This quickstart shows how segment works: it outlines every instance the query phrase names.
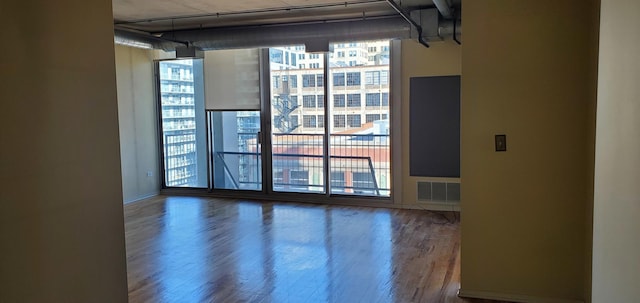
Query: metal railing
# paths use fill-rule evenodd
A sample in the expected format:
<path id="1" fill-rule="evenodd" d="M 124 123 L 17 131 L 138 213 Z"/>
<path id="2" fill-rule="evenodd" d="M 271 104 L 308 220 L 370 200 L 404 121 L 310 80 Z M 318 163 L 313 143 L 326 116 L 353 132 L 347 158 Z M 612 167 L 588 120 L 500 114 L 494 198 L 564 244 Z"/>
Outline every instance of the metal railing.
<path id="1" fill-rule="evenodd" d="M 332 193 L 356 194 L 380 196 L 386 196 L 390 195 L 389 142 L 389 135 L 363 135 L 359 134 L 347 135 L 330 135 L 330 179 Z M 324 190 L 323 134 L 275 134 L 272 139 L 272 148 L 273 180 L 274 190 L 284 191 L 315 192 Z M 233 189 L 257 189 L 261 183 L 261 177 L 260 152 L 235 152 L 221 151 L 215 153 L 215 157 L 220 161 L 222 168 L 218 173 L 223 173 Z"/>

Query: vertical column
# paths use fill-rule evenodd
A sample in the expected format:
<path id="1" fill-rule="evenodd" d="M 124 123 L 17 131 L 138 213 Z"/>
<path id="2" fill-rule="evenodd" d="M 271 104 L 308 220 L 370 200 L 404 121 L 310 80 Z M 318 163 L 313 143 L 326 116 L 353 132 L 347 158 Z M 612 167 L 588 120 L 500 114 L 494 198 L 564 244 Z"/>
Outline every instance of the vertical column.
<path id="1" fill-rule="evenodd" d="M 71 1 L 30 0 L 26 1 L 3 1 L 0 10 L 1 40 L 11 42 L 0 58 L 0 99 L 2 103 L 0 114 L 0 221 L 0 282 L 0 302 L 127 302 L 126 266 L 119 144 L 112 12 L 110 0 Z"/>

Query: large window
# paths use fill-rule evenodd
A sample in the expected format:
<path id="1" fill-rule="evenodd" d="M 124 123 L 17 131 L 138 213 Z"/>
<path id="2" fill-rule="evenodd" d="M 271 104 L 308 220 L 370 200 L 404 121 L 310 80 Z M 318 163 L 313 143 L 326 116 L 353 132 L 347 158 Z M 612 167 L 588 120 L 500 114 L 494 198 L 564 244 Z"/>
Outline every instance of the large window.
<path id="1" fill-rule="evenodd" d="M 324 95 L 317 95 L 317 107 L 319 108 L 323 108 L 324 106 Z"/>
<path id="2" fill-rule="evenodd" d="M 358 86 L 361 84 L 360 79 L 361 72 L 350 72 L 346 74 L 347 80 L 347 86 Z"/>
<path id="3" fill-rule="evenodd" d="M 334 127 L 337 128 L 344 128 L 346 125 L 345 115 L 334 115 L 333 117 L 334 123 Z"/>
<path id="4" fill-rule="evenodd" d="M 205 128 L 203 82 L 203 63 L 201 59 L 175 60 L 159 61 L 158 66 L 159 72 L 162 137 L 164 177 L 164 185 L 168 187 L 195 187 L 200 188 L 207 187 L 206 133 Z"/>
<path id="5" fill-rule="evenodd" d="M 209 116 L 212 134 L 211 146 L 213 157 L 213 186 L 217 189 L 252 190 L 262 190 L 262 163 L 260 153 L 260 142 L 259 138 L 260 126 L 260 111 L 210 111 Z"/>
<path id="6" fill-rule="evenodd" d="M 366 72 L 365 73 L 365 84 L 368 85 L 379 85 L 380 83 L 380 71 L 368 71 Z"/>
<path id="7" fill-rule="evenodd" d="M 164 183 L 168 187 L 185 187 L 208 188 L 213 191 L 233 190 L 282 191 L 323 194 L 389 196 L 391 183 L 389 141 L 389 78 L 388 53 L 381 51 L 388 46 L 388 41 L 359 41 L 334 45 L 334 51 L 325 55 L 307 54 L 302 46 L 272 48 L 269 54 L 270 73 L 262 77 L 259 50 L 245 50 L 215 51 L 207 54 L 208 70 L 203 59 L 158 61 L 158 71 Z M 268 108 L 261 107 L 262 93 L 269 94 Z M 270 87 L 269 93 L 261 89 L 263 85 Z M 349 60 L 339 59 L 340 52 Z M 269 117 L 260 116 L 265 112 L 270 112 Z M 262 161 L 262 157 L 268 157 L 269 161 Z"/>
<path id="8" fill-rule="evenodd" d="M 366 114 L 365 118 L 365 122 L 368 123 L 380 120 L 381 119 L 381 115 L 379 114 Z"/>
<path id="9" fill-rule="evenodd" d="M 314 95 L 304 95 L 303 98 L 303 107 L 306 108 L 315 108 L 316 106 L 316 96 Z"/>
<path id="10" fill-rule="evenodd" d="M 346 106 L 345 95 L 343 94 L 339 94 L 341 95 L 333 95 L 334 103 L 334 107 L 344 107 Z"/>
<path id="11" fill-rule="evenodd" d="M 345 74 L 343 73 L 334 73 L 333 76 L 333 85 L 336 86 L 344 86 L 345 84 Z"/>
<path id="12" fill-rule="evenodd" d="M 348 94 L 347 97 L 347 107 L 360 107 L 361 105 L 361 95 L 359 94 Z"/>
<path id="13" fill-rule="evenodd" d="M 386 70 L 380 72 L 380 84 L 384 85 L 388 85 L 389 84 L 388 75 L 388 71 Z"/>
<path id="14" fill-rule="evenodd" d="M 366 96 L 366 106 L 380 106 L 380 94 L 378 93 L 367 93 Z"/>
<path id="15" fill-rule="evenodd" d="M 361 115 L 357 114 L 349 114 L 351 115 L 347 115 L 347 124 L 349 127 L 356 128 L 361 127 Z"/>
<path id="16" fill-rule="evenodd" d="M 272 190 L 276 192 L 285 191 L 294 192 L 333 193 L 345 195 L 390 196 L 389 124 L 387 119 L 389 114 L 389 92 L 388 81 L 389 59 L 387 49 L 389 41 L 354 42 L 333 44 L 333 51 L 326 55 L 304 53 L 304 47 L 288 47 L 272 48 L 289 54 L 289 63 L 278 63 L 279 57 L 277 50 L 272 57 L 269 79 L 273 79 L 271 87 L 271 135 L 270 146 Z M 297 67 L 291 58 L 296 58 Z M 299 100 L 299 106 L 295 100 L 295 95 Z"/>
<path id="17" fill-rule="evenodd" d="M 319 108 L 324 107 L 324 90 L 325 82 L 323 70 L 324 62 L 322 55 L 305 53 L 304 47 L 284 47 L 270 49 L 270 53 L 279 49 L 288 49 L 296 54 L 298 66 L 284 66 L 275 62 L 270 62 L 270 76 L 288 75 L 288 79 L 300 78 L 302 89 L 294 90 L 287 90 L 271 85 L 271 142 L 269 155 L 271 159 L 271 190 L 278 192 L 310 192 L 325 193 L 324 170 L 324 121 Z M 301 106 L 285 103 L 281 100 L 291 100 L 295 92 L 300 99 Z"/>
<path id="18" fill-rule="evenodd" d="M 316 126 L 316 116 L 314 115 L 304 115 L 303 118 L 303 127 L 308 128 L 315 128 Z"/>
<path id="19" fill-rule="evenodd" d="M 333 78 L 328 82 L 333 84 L 330 88 L 332 103 L 331 111 L 329 168 L 331 175 L 331 193 L 384 196 L 390 195 L 389 121 L 387 120 L 389 113 L 389 90 L 388 81 L 389 66 L 388 41 L 370 41 L 368 42 L 353 42 L 345 44 L 334 44 L 334 53 L 330 54 L 328 74 Z M 344 51 L 339 45 L 357 47 L 361 47 L 363 51 L 348 49 L 346 54 L 351 55 L 345 65 L 337 52 Z"/>
<path id="20" fill-rule="evenodd" d="M 314 75 L 302 75 L 303 87 L 315 87 L 316 85 L 316 76 Z"/>

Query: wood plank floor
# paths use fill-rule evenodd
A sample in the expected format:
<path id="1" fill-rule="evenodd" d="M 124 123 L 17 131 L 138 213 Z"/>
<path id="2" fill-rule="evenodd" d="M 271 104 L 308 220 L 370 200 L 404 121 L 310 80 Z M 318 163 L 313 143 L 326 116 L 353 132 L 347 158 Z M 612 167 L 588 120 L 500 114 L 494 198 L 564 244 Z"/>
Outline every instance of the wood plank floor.
<path id="1" fill-rule="evenodd" d="M 459 223 L 453 213 L 437 213 L 421 211 L 266 202 L 262 203 L 224 199 L 158 196 L 125 206 L 125 215 L 129 294 L 129 302 L 399 302 L 492 302 L 480 300 L 464 300 L 455 296 L 459 286 Z"/>

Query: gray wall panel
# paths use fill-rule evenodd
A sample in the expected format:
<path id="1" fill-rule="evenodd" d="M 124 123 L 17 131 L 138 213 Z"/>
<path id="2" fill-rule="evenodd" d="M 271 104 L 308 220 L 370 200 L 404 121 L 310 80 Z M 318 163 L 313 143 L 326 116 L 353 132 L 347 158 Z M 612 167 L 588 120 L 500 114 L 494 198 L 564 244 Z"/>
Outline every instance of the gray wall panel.
<path id="1" fill-rule="evenodd" d="M 440 76 L 438 77 L 411 77 L 410 82 L 410 175 L 426 177 L 460 177 L 460 76 Z"/>

